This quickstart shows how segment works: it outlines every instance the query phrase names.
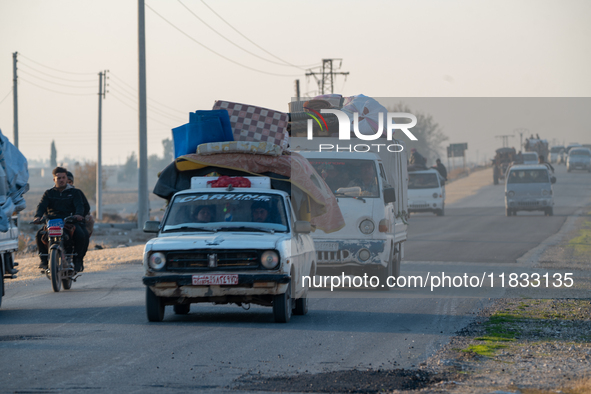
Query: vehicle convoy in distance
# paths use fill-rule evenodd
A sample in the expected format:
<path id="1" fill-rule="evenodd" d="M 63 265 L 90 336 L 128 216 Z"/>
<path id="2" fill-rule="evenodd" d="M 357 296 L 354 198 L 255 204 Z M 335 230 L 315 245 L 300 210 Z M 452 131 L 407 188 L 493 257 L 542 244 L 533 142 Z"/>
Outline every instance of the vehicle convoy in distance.
<path id="1" fill-rule="evenodd" d="M 505 198 L 506 216 L 515 216 L 518 211 L 542 211 L 548 216 L 552 216 L 554 203 L 552 185 L 556 182 L 556 178 L 549 173 L 549 168 L 545 165 L 538 164 L 536 165 L 515 165 L 510 167 L 507 174 L 505 186 Z"/>
<path id="2" fill-rule="evenodd" d="M 409 213 L 418 212 L 430 212 L 434 213 L 438 216 L 444 216 L 445 202 L 445 182 L 436 169 L 427 169 L 423 170 L 409 171 L 408 192 L 408 205 Z"/>
<path id="3" fill-rule="evenodd" d="M 507 169 L 511 163 L 515 160 L 516 152 L 514 148 L 503 147 L 496 150 L 496 154 L 493 160 L 493 181 L 495 185 L 499 184 L 499 180 L 504 180 Z"/>
<path id="4" fill-rule="evenodd" d="M 566 165 L 567 167 L 567 172 L 570 172 L 574 170 L 585 170 L 591 172 L 591 151 L 589 148 L 579 147 L 573 147 L 569 152 Z"/>
<path id="5" fill-rule="evenodd" d="M 307 287 L 310 283 L 303 284 L 303 276 L 314 276 L 316 268 L 314 244 L 310 235 L 311 227 L 310 222 L 297 220 L 288 192 L 272 189 L 269 177 L 246 177 L 253 182 L 251 187 L 221 188 L 206 187 L 213 177 L 193 177 L 191 188 L 177 193 L 173 196 L 161 222 L 147 221 L 143 231 L 156 232 L 158 236 L 146 243 L 143 262 L 145 274 L 143 282 L 146 286 L 146 310 L 149 321 L 163 321 L 165 305 L 173 305 L 175 314 L 188 314 L 192 303 L 209 302 L 219 304 L 234 303 L 238 305 L 255 304 L 272 307 L 275 322 L 288 322 L 293 314 L 303 315 L 307 313 Z"/>

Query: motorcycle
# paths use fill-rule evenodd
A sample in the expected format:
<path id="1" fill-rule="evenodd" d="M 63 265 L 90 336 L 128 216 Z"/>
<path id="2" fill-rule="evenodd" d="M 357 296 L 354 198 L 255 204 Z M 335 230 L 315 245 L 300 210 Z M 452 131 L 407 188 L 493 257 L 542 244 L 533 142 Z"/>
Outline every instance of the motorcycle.
<path id="1" fill-rule="evenodd" d="M 74 251 L 74 245 L 71 239 L 74 229 L 74 223 L 76 220 L 74 216 L 70 216 L 63 219 L 48 219 L 46 225 L 46 230 L 42 232 L 43 236 L 47 233 L 48 245 L 48 254 L 40 254 L 40 257 L 48 257 L 48 268 L 42 271 L 52 283 L 52 288 L 54 292 L 59 292 L 62 286 L 68 291 L 79 276 L 74 269 L 73 259 L 76 254 Z"/>

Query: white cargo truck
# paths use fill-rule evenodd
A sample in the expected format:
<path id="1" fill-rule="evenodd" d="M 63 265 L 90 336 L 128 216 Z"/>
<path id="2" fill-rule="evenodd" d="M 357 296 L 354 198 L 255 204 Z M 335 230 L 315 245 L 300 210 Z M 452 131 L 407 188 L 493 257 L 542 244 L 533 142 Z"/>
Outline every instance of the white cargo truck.
<path id="1" fill-rule="evenodd" d="M 328 234 L 317 229 L 312 235 L 317 253 L 318 273 L 341 271 L 346 274 L 356 275 L 360 274 L 377 275 L 380 279 L 380 289 L 387 289 L 386 281 L 389 276 L 397 277 L 400 273 L 400 263 L 404 255 L 404 243 L 407 238 L 407 197 L 408 179 L 406 153 L 403 142 L 395 140 L 378 139 L 361 147 L 337 138 L 315 138 L 311 140 L 301 137 L 290 139 L 291 148 L 306 157 L 334 194 L 345 219 L 345 227 L 338 231 Z"/>

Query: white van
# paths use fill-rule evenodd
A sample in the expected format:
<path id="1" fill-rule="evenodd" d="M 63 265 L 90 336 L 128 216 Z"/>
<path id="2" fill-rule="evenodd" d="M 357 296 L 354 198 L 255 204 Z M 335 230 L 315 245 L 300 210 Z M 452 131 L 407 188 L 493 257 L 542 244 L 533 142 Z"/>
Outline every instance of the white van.
<path id="1" fill-rule="evenodd" d="M 380 154 L 368 152 L 342 151 L 318 151 L 318 141 L 309 141 L 304 138 L 291 138 L 292 149 L 297 150 L 307 159 L 322 177 L 337 199 L 346 224 L 341 230 L 328 234 L 318 230 L 312 233 L 317 253 L 318 271 L 340 269 L 346 274 L 376 274 L 383 285 L 389 276 L 398 276 L 400 272 L 400 262 L 403 257 L 403 244 L 406 239 L 407 231 L 406 217 L 407 213 L 406 199 L 407 185 L 406 154 L 389 152 L 382 148 Z M 342 142 L 335 138 L 318 138 L 322 143 L 336 146 Z"/>
<path id="2" fill-rule="evenodd" d="M 439 216 L 444 216 L 445 202 L 445 190 L 444 181 L 436 169 L 426 169 L 428 170 L 409 171 L 408 194 L 408 202 L 409 212 L 432 212 Z"/>

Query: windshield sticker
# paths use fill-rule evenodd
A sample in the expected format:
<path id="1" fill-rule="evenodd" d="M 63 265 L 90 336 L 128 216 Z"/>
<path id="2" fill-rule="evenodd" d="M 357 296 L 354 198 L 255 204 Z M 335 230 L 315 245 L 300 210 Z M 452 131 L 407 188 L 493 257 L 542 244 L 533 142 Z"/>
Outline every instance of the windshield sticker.
<path id="1" fill-rule="evenodd" d="M 204 194 L 198 195 L 186 196 L 182 197 L 175 202 L 178 203 L 184 203 L 196 201 L 203 201 L 205 200 L 210 201 L 214 200 L 225 201 L 260 201 L 267 202 L 271 201 L 271 196 L 265 195 L 241 194 Z"/>

